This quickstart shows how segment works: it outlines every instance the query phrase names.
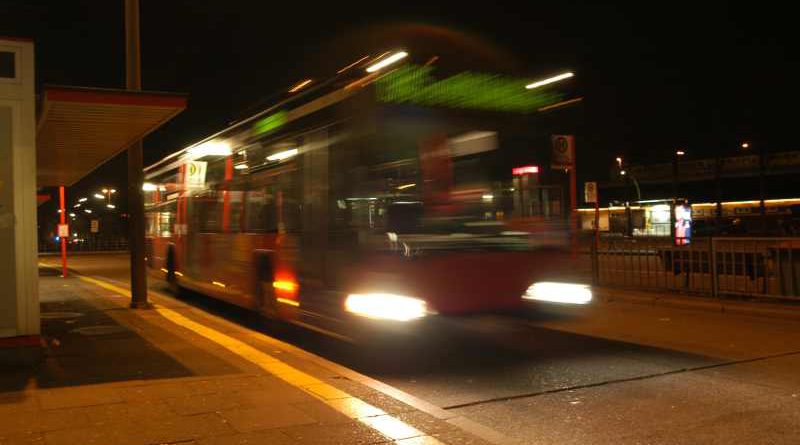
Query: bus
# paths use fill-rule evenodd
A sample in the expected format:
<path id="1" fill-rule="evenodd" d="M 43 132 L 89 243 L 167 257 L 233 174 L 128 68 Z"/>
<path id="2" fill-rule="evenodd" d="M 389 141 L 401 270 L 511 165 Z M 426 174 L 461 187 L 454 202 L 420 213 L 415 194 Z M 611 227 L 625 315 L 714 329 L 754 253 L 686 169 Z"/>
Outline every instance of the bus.
<path id="1" fill-rule="evenodd" d="M 527 92 L 524 79 L 468 72 L 457 73 L 439 72 L 436 66 L 393 61 L 393 53 L 355 63 L 324 82 L 302 82 L 287 92 L 287 98 L 146 168 L 145 192 L 147 264 L 174 288 L 188 288 L 275 318 L 346 340 L 355 340 L 375 330 L 405 329 L 445 317 L 519 308 L 526 298 L 548 299 L 530 292 L 557 264 L 552 253 L 565 243 L 550 230 L 539 236 L 514 224 L 514 190 L 510 183 L 515 152 L 527 149 L 531 113 L 563 99 L 555 88 Z"/>

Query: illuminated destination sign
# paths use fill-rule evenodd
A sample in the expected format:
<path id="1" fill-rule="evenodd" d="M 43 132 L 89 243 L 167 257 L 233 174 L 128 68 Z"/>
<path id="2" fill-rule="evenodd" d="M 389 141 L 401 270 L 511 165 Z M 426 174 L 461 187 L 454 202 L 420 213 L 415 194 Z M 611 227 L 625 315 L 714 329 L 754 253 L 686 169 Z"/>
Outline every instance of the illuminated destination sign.
<path id="1" fill-rule="evenodd" d="M 435 78 L 432 73 L 435 68 L 428 66 L 407 65 L 387 74 L 376 81 L 377 98 L 380 102 L 391 103 L 409 103 L 418 105 L 496 111 L 523 112 L 533 112 L 540 108 L 560 101 L 563 95 L 551 90 L 534 91 L 526 90 L 525 86 L 530 83 L 529 80 L 482 73 L 464 72 L 440 80 Z"/>
<path id="2" fill-rule="evenodd" d="M 539 166 L 527 165 L 529 166 L 525 166 L 512 168 L 512 175 L 517 176 L 528 174 L 535 174 L 539 172 Z"/>

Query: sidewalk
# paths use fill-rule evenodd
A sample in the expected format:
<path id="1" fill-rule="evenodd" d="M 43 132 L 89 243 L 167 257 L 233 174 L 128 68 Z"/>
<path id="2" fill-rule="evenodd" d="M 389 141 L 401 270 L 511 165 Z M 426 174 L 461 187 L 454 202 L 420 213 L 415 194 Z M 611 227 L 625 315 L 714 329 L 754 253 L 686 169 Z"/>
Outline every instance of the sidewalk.
<path id="1" fill-rule="evenodd" d="M 493 433 L 461 417 L 410 401 L 411 406 L 345 372 L 279 341 L 218 318 L 170 298 L 153 294 L 154 310 L 132 310 L 127 307 L 129 300 L 123 289 L 85 277 L 59 278 L 53 270 L 41 269 L 40 287 L 45 360 L 36 368 L 0 369 L 0 445 L 21 444 L 90 444 L 107 445 L 194 444 L 356 444 L 393 443 L 406 445 L 447 444 L 489 444 L 473 432 L 491 438 Z"/>
<path id="2" fill-rule="evenodd" d="M 619 302 L 678 308 L 719 312 L 749 316 L 800 320 L 800 306 L 794 301 L 775 302 L 763 301 L 747 301 L 687 294 L 677 292 L 623 289 L 599 286 L 594 288 L 595 297 L 600 301 L 607 303 Z"/>

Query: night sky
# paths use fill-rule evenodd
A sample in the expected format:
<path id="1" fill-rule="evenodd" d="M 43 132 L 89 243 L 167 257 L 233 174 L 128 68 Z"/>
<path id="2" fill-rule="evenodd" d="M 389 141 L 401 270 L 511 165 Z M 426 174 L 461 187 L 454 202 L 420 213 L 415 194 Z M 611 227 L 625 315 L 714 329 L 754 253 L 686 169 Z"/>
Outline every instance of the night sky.
<path id="1" fill-rule="evenodd" d="M 615 156 L 622 154 L 633 163 L 668 159 L 677 146 L 686 149 L 690 157 L 702 157 L 715 152 L 734 153 L 743 139 L 776 151 L 796 149 L 794 106 L 798 97 L 798 67 L 792 15 L 775 7 L 741 7 L 718 3 L 641 2 L 631 6 L 607 6 L 568 1 L 486 2 L 402 2 L 345 3 L 305 2 L 142 0 L 143 89 L 189 93 L 190 103 L 187 111 L 145 140 L 146 164 L 222 128 L 275 93 L 314 73 L 324 63 L 343 65 L 358 52 L 347 47 L 377 29 L 407 24 L 452 32 L 483 43 L 514 59 L 515 67 L 532 76 L 545 76 L 569 68 L 577 74 L 572 87 L 586 98 L 579 111 L 570 114 L 578 139 L 578 170 L 582 180 L 605 179 Z M 124 87 L 123 0 L 72 1 L 0 0 L 0 35 L 30 37 L 36 40 L 38 83 L 107 87 Z M 81 182 L 79 189 L 108 184 L 121 189 L 125 162 L 123 155 Z"/>

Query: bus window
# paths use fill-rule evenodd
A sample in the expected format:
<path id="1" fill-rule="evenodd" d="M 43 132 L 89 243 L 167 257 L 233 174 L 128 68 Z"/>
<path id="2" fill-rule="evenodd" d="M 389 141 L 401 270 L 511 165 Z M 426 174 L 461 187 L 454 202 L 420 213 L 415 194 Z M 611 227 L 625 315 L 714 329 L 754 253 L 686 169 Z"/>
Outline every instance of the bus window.
<path id="1" fill-rule="evenodd" d="M 245 230 L 248 232 L 272 232 L 277 231 L 277 218 L 272 185 L 253 190 L 247 191 L 246 208 L 246 225 Z"/>
<path id="2" fill-rule="evenodd" d="M 243 192 L 231 190 L 229 191 L 223 191 L 218 193 L 218 207 L 223 211 L 222 220 L 223 230 L 229 232 L 239 232 L 241 228 L 242 200 Z"/>
<path id="3" fill-rule="evenodd" d="M 192 205 L 194 208 L 193 214 L 197 219 L 197 226 L 200 232 L 218 232 L 221 228 L 221 218 L 219 202 L 216 190 L 209 190 L 201 195 L 192 198 Z"/>

